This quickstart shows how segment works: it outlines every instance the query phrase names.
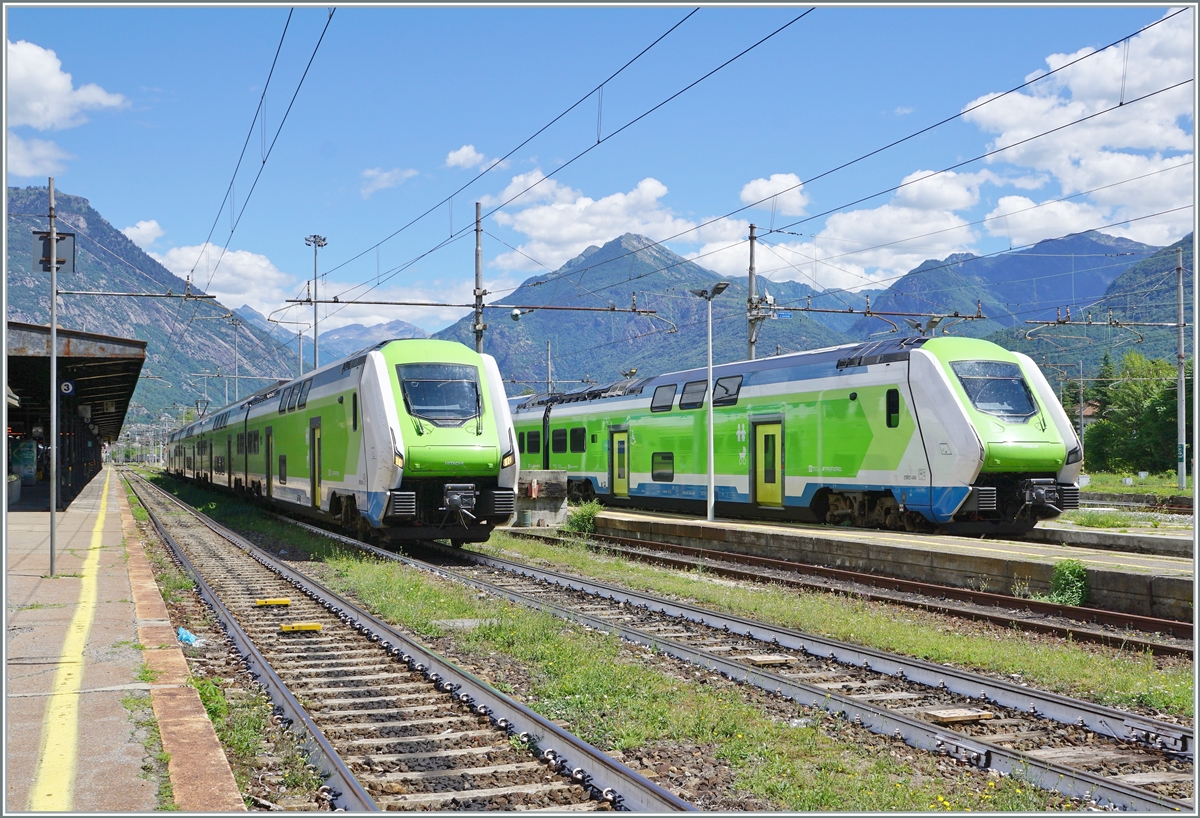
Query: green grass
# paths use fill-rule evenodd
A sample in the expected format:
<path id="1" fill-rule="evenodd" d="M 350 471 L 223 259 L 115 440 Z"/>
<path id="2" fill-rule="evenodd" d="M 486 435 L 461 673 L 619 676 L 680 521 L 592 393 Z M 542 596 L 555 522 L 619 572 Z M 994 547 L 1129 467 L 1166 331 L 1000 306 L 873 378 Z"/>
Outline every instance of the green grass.
<path id="1" fill-rule="evenodd" d="M 1111 529 L 1143 529 L 1160 530 L 1164 533 L 1180 533 L 1191 529 L 1193 524 L 1190 515 L 1170 515 L 1161 513 L 1094 509 L 1069 510 L 1056 519 L 1056 522 L 1069 522 L 1083 527 Z"/>
<path id="2" fill-rule="evenodd" d="M 260 692 L 254 695 L 238 695 L 231 700 L 226 697 L 225 688 L 219 680 L 193 678 L 190 682 L 196 689 L 228 758 L 240 791 L 247 789 L 257 771 L 256 758 L 264 751 L 264 739 L 269 737 L 274 740 L 273 754 L 279 759 L 281 766 L 280 774 L 286 787 L 308 794 L 314 793 L 322 784 L 320 776 L 309 767 L 308 760 L 302 749 L 302 739 L 289 731 L 273 727 L 270 721 L 272 706 L 267 696 Z M 247 802 L 248 809 L 254 805 Z"/>
<path id="3" fill-rule="evenodd" d="M 134 519 L 140 522 L 149 522 L 149 517 L 148 513 L 127 482 L 125 486 L 126 495 L 129 503 L 132 515 Z"/>
<path id="4" fill-rule="evenodd" d="M 1151 494 L 1161 496 L 1170 496 L 1182 494 L 1192 496 L 1194 488 L 1194 477 L 1189 475 L 1186 480 L 1187 488 L 1183 491 L 1178 490 L 1177 475 L 1173 472 L 1151 474 L 1144 480 L 1138 477 L 1137 473 L 1099 473 L 1088 473 L 1090 484 L 1080 490 L 1084 492 L 1130 494 Z M 1122 478 L 1131 478 L 1134 485 L 1128 486 L 1122 483 Z"/>
<path id="5" fill-rule="evenodd" d="M 962 809 L 1045 810 L 1062 800 L 1009 779 L 988 782 L 981 776 L 966 776 L 949 790 L 936 774 L 934 757 L 904 751 L 898 759 L 885 749 L 903 746 L 881 736 L 872 747 L 861 746 L 861 733 L 850 733 L 845 722 L 827 714 L 813 714 L 808 725 L 792 728 L 745 700 L 739 688 L 701 684 L 665 675 L 649 664 L 654 655 L 643 648 L 631 659 L 618 637 L 590 632 L 547 615 L 479 596 L 477 592 L 398 565 L 349 555 L 330 559 L 333 589 L 352 594 L 376 614 L 428 638 L 443 635 L 435 621 L 450 618 L 481 619 L 481 626 L 456 636 L 456 649 L 469 655 L 507 657 L 506 666 L 530 675 L 527 704 L 546 717 L 562 721 L 586 740 L 608 751 L 631 750 L 665 740 L 681 740 L 709 746 L 736 771 L 737 787 L 788 810 L 839 811 L 923 810 L 944 803 Z M 512 685 L 503 678 L 494 680 L 499 688 Z"/>
<path id="6" fill-rule="evenodd" d="M 139 681 L 149 684 L 155 683 L 162 673 L 151 668 L 143 662 L 139 667 L 135 677 Z"/>
<path id="7" fill-rule="evenodd" d="M 958 632 L 943 620 L 914 611 L 835 595 L 769 586 L 740 586 L 712 583 L 702 573 L 675 571 L 621 560 L 593 552 L 583 545 L 561 547 L 495 533 L 486 550 L 510 550 L 528 561 L 548 564 L 639 590 L 673 595 L 700 605 L 773 624 L 938 662 L 1004 674 L 1020 674 L 1022 680 L 1038 687 L 1115 706 L 1143 706 L 1188 716 L 1193 715 L 1193 666 L 1189 661 L 1157 659 L 1147 654 L 1094 651 L 1016 630 L 980 635 Z"/>
<path id="8" fill-rule="evenodd" d="M 179 807 L 174 800 L 173 788 L 168 772 L 167 766 L 171 755 L 162 749 L 161 736 L 153 711 L 150 694 L 126 694 L 121 700 L 121 704 L 128 710 L 135 727 L 135 736 L 138 729 L 144 731 L 143 744 L 146 753 L 143 759 L 141 778 L 157 780 L 156 811 L 178 811 Z"/>

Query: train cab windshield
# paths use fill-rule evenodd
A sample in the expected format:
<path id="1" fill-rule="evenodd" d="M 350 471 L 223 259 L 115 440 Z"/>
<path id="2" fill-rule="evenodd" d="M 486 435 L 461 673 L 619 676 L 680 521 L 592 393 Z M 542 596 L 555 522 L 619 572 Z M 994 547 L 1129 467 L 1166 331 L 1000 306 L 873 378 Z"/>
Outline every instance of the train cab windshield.
<path id="1" fill-rule="evenodd" d="M 397 364 L 396 368 L 406 409 L 409 414 L 438 426 L 459 426 L 467 421 L 480 415 L 482 411 L 478 372 L 477 368 L 467 365 L 428 363 L 415 364 Z"/>
<path id="2" fill-rule="evenodd" d="M 1037 413 L 1037 407 L 1032 394 L 1017 364 L 991 361 L 959 361 L 950 364 L 974 407 L 979 411 L 1010 420 L 1028 419 Z"/>

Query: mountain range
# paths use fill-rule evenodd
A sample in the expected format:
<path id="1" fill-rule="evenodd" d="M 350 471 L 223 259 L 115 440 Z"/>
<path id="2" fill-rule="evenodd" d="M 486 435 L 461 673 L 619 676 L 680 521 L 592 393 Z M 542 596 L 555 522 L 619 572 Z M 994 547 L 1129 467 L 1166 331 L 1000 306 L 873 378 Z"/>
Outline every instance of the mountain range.
<path id="1" fill-rule="evenodd" d="M 1049 366 L 1079 363 L 1094 372 L 1105 349 L 1135 348 L 1150 357 L 1174 358 L 1176 330 L 1169 327 L 1118 328 L 1107 325 L 1109 307 L 1120 322 L 1175 323 L 1175 246 L 1183 247 L 1190 323 L 1192 235 L 1165 249 L 1091 231 L 1045 241 L 1030 248 L 988 256 L 961 254 L 926 261 L 885 288 L 852 292 L 819 290 L 804 282 L 758 280 L 759 294 L 773 297 L 776 318 L 762 322 L 757 348 L 758 357 L 852 342 L 885 334 L 916 335 L 902 316 L 864 317 L 864 308 L 891 313 L 985 315 L 983 320 L 944 319 L 935 332 L 982 337 L 1027 353 Z M 485 311 L 484 350 L 496 357 L 511 394 L 546 390 L 548 373 L 555 389 L 577 389 L 587 382 L 608 382 L 635 370 L 643 375 L 704 365 L 707 347 L 707 304 L 691 293 L 725 279 L 730 287 L 712 301 L 714 363 L 746 358 L 748 277 L 723 277 L 638 234 L 627 233 L 599 246 L 591 246 L 553 272 L 529 278 Z M 237 350 L 239 375 L 263 377 L 242 380 L 241 394 L 269 385 L 272 377 L 293 377 L 300 363 L 293 328 L 273 322 L 246 304 L 234 310 L 215 301 L 61 295 L 59 323 L 65 327 L 149 341 L 143 381 L 137 391 L 130 422 L 157 420 L 165 409 L 177 416 L 207 391 L 215 406 L 223 400 L 226 380 L 199 373 L 232 374 L 234 354 L 232 323 L 207 318 L 241 318 Z M 188 285 L 131 242 L 80 197 L 58 193 L 59 228 L 77 233 L 77 274 L 60 289 L 114 292 L 182 293 Z M 32 272 L 32 231 L 45 228 L 46 188 L 8 188 L 7 316 L 12 320 L 48 323 L 48 277 Z M 351 324 L 320 333 L 322 363 L 390 338 L 427 337 L 422 328 L 397 320 L 370 326 Z M 469 314 L 432 336 L 475 345 Z M 1033 325 L 1025 321 L 1052 321 L 1073 303 L 1071 324 Z M 311 367 L 311 339 L 303 347 L 305 372 Z M 201 295 L 200 282 L 191 282 L 191 292 Z"/>

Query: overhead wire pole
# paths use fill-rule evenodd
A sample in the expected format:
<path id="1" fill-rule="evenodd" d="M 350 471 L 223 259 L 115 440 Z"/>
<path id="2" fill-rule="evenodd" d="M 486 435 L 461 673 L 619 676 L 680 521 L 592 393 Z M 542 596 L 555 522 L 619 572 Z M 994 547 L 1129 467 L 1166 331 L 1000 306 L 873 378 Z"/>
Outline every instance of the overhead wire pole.
<path id="1" fill-rule="evenodd" d="M 1177 287 L 1178 307 L 1177 316 L 1178 322 L 1177 385 L 1177 487 L 1182 493 L 1186 488 L 1187 469 L 1186 458 L 1186 419 L 1185 366 L 1186 362 L 1185 341 L 1184 281 L 1182 253 L 1182 246 L 1177 248 Z"/>
<path id="2" fill-rule="evenodd" d="M 50 577 L 55 576 L 56 520 L 58 497 L 57 471 L 58 411 L 59 387 L 57 373 L 57 247 L 57 237 L 55 217 L 54 178 L 49 176 L 48 192 L 49 196 L 49 257 L 51 290 L 50 309 L 50 445 L 49 471 L 50 493 Z"/>
<path id="3" fill-rule="evenodd" d="M 748 360 L 754 360 L 756 356 L 757 324 L 761 319 L 757 319 L 756 315 L 758 303 L 756 288 L 755 248 L 756 244 L 756 225 L 749 224 L 749 257 L 748 280 L 747 315 L 748 327 Z"/>
<path id="4" fill-rule="evenodd" d="M 483 353 L 483 333 L 487 326 L 483 322 L 483 298 L 488 292 L 483 289 L 482 270 L 482 253 L 481 238 L 482 234 L 481 221 L 481 202 L 477 201 L 475 210 L 476 214 L 475 227 L 476 240 L 475 253 L 474 322 L 475 347 L 477 353 Z"/>

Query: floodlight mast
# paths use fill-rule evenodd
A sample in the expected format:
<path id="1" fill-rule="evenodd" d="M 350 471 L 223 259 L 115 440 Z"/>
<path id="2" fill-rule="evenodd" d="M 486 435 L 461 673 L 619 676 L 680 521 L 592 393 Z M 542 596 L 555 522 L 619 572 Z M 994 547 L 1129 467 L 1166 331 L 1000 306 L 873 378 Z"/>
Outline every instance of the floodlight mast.
<path id="1" fill-rule="evenodd" d="M 707 437 L 708 459 L 707 507 L 707 519 L 710 523 L 715 520 L 715 462 L 713 399 L 715 390 L 713 389 L 712 336 L 712 300 L 728 288 L 729 282 L 722 281 L 715 284 L 709 289 L 696 289 L 688 291 L 707 302 L 707 330 L 708 334 L 707 353 Z"/>

